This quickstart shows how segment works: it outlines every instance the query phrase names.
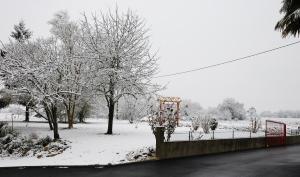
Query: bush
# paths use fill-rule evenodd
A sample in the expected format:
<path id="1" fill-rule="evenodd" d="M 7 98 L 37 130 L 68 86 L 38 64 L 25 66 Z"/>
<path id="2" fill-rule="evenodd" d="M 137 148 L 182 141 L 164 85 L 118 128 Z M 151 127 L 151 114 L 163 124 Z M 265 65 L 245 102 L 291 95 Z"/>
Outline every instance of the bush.
<path id="1" fill-rule="evenodd" d="M 35 133 L 30 133 L 29 136 L 30 141 L 31 140 L 36 139 L 38 139 L 38 135 Z"/>
<path id="2" fill-rule="evenodd" d="M 201 120 L 199 116 L 194 116 L 196 117 L 192 117 L 192 129 L 193 131 L 197 131 L 201 125 Z"/>
<path id="3" fill-rule="evenodd" d="M 38 145 L 42 145 L 44 147 L 51 143 L 53 141 L 51 137 L 47 136 L 44 138 L 40 138 L 37 143 Z"/>
<path id="4" fill-rule="evenodd" d="M 194 131 L 195 131 L 200 127 L 202 128 L 204 133 L 209 133 L 209 131 L 211 127 L 211 122 L 213 119 L 211 114 L 203 113 L 197 116 L 198 117 L 193 117 L 192 122 L 192 126 Z"/>
<path id="5" fill-rule="evenodd" d="M 247 116 L 250 120 L 250 127 L 249 127 L 251 132 L 253 133 L 257 133 L 258 131 L 261 127 L 261 121 L 259 116 L 257 115 L 256 110 L 254 107 L 251 107 L 247 112 Z"/>
<path id="6" fill-rule="evenodd" d="M 82 122 L 80 123 L 84 122 L 85 118 L 87 118 L 89 116 L 91 108 L 90 104 L 86 102 L 84 102 L 82 106 L 80 108 L 79 113 L 78 111 L 77 115 L 79 122 Z"/>
<path id="7" fill-rule="evenodd" d="M 171 110 L 167 110 L 166 113 L 166 117 L 165 128 L 167 135 L 167 141 L 170 141 L 171 136 L 174 132 L 176 127 L 176 122 L 177 124 L 176 118 L 175 118 L 177 113 L 174 110 L 170 109 Z"/>
<path id="8" fill-rule="evenodd" d="M 201 121 L 200 119 L 201 123 L 201 126 L 203 130 L 203 132 L 207 134 L 208 133 L 209 133 L 210 126 L 209 125 L 211 120 L 211 116 L 209 115 L 203 115 L 200 117 Z"/>
<path id="9" fill-rule="evenodd" d="M 12 101 L 12 96 L 8 93 L 2 91 L 0 94 L 0 109 L 7 107 Z"/>
<path id="10" fill-rule="evenodd" d="M 4 137 L 9 134 L 13 132 L 12 131 L 8 126 L 8 123 L 4 122 L 0 122 L 0 138 L 3 137 Z"/>
<path id="11" fill-rule="evenodd" d="M 213 131 L 217 128 L 218 124 L 217 120 L 214 118 L 210 121 L 210 129 Z"/>
<path id="12" fill-rule="evenodd" d="M 9 124 L 6 122 L 0 122 L 0 129 L 2 129 L 2 128 L 7 126 Z"/>
<path id="13" fill-rule="evenodd" d="M 151 106 L 150 111 L 150 113 L 148 118 L 149 120 L 149 125 L 150 125 L 154 135 L 155 135 L 155 128 L 158 126 L 164 126 L 167 136 L 166 140 L 169 141 L 171 137 L 171 135 L 174 133 L 176 126 L 177 121 L 176 123 L 175 115 L 178 113 L 172 109 L 168 109 L 162 112 L 158 112 L 153 110 Z"/>

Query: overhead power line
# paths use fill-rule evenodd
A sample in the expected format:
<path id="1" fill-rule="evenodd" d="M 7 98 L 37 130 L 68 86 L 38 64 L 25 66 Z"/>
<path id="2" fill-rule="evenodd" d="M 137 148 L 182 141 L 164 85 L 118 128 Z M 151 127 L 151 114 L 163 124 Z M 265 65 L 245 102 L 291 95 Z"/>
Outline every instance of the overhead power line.
<path id="1" fill-rule="evenodd" d="M 189 70 L 178 72 L 173 73 L 169 74 L 160 75 L 153 78 L 159 78 L 172 76 L 184 74 L 197 71 L 206 69 L 216 67 L 218 66 L 227 64 L 235 62 L 244 60 L 260 55 L 268 53 L 284 48 L 300 43 L 300 41 L 296 41 L 296 42 L 291 43 L 281 46 L 267 50 L 266 50 L 252 54 L 242 57 L 230 60 L 225 61 L 223 62 L 210 65 L 202 67 Z"/>

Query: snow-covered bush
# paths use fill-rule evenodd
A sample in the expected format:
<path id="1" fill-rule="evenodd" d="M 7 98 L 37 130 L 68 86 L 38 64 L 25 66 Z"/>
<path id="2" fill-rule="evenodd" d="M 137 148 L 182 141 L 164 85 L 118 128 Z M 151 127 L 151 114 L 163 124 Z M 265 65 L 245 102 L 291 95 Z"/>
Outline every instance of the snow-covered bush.
<path id="1" fill-rule="evenodd" d="M 191 124 L 192 128 L 192 131 L 196 131 L 200 128 L 198 127 L 201 127 L 201 120 L 200 116 L 193 116 L 191 122 L 192 120 L 192 126 Z"/>
<path id="2" fill-rule="evenodd" d="M 51 143 L 53 140 L 48 136 L 46 136 L 46 137 L 38 139 L 37 143 L 38 145 L 42 145 L 44 147 Z"/>
<path id="3" fill-rule="evenodd" d="M 7 107 L 12 101 L 12 96 L 7 92 L 3 90 L 1 90 L 0 93 L 0 109 Z"/>
<path id="4" fill-rule="evenodd" d="M 17 133 L 16 131 L 12 130 L 12 128 L 8 126 L 8 123 L 4 122 L 0 122 L 0 138 L 3 137 L 4 137 L 9 134 L 16 135 Z"/>
<path id="5" fill-rule="evenodd" d="M 251 107 L 247 112 L 247 117 L 250 121 L 250 130 L 252 133 L 256 133 L 261 127 L 261 122 L 260 118 L 257 113 L 255 108 L 253 107 Z"/>
<path id="6" fill-rule="evenodd" d="M 176 127 L 177 122 L 176 119 L 176 111 L 175 111 L 172 109 L 168 109 L 161 112 L 155 111 L 156 110 L 151 110 L 149 116 L 148 115 L 149 120 L 149 124 L 152 130 L 154 135 L 155 135 L 155 128 L 158 126 L 164 126 L 167 137 L 165 138 L 168 142 L 170 140 L 171 136 L 174 132 Z"/>
<path id="7" fill-rule="evenodd" d="M 38 158 L 40 158 L 44 156 L 49 157 L 54 156 L 60 154 L 69 147 L 66 141 L 61 140 L 53 141 L 48 135 L 47 137 L 38 139 L 38 137 L 36 134 L 32 134 L 28 137 L 26 137 L 20 136 L 20 134 L 14 131 L 9 127 L 7 123 L 0 122 L 0 157 L 5 157 L 9 156 L 12 157 L 35 156 Z"/>
<path id="8" fill-rule="evenodd" d="M 39 138 L 37 134 L 33 132 L 29 134 L 28 138 L 31 139 L 38 139 Z"/>
<path id="9" fill-rule="evenodd" d="M 165 114 L 166 122 L 164 123 L 167 136 L 166 140 L 169 141 L 170 141 L 171 136 L 174 132 L 176 127 L 177 122 L 176 119 L 176 112 L 172 109 L 167 109 L 165 112 Z"/>
<path id="10" fill-rule="evenodd" d="M 210 129 L 213 131 L 217 128 L 218 124 L 218 122 L 214 117 L 212 120 L 211 118 L 210 125 Z"/>
<path id="11" fill-rule="evenodd" d="M 91 110 L 91 106 L 89 102 L 84 102 L 80 104 L 77 114 L 78 121 L 81 123 L 85 121 L 85 120 L 90 114 Z"/>
<path id="12" fill-rule="evenodd" d="M 212 120 L 212 116 L 209 114 L 202 114 L 200 115 L 199 115 L 201 127 L 203 130 L 203 132 L 207 134 L 208 132 L 209 134 L 210 126 L 210 121 Z"/>
<path id="13" fill-rule="evenodd" d="M 192 131 L 197 131 L 200 127 L 202 128 L 204 133 L 209 133 L 209 129 L 214 130 L 217 128 L 218 124 L 217 120 L 214 117 L 219 113 L 217 112 L 213 112 L 212 109 L 210 109 L 205 111 L 199 112 L 197 116 L 193 116 L 191 122 Z"/>
<path id="14" fill-rule="evenodd" d="M 210 124 L 213 119 L 212 117 L 213 117 L 212 115 L 205 112 L 201 112 L 203 113 L 200 113 L 196 116 L 192 117 L 192 131 L 196 131 L 201 127 L 204 133 L 209 133 L 210 125 L 212 124 Z"/>
<path id="15" fill-rule="evenodd" d="M 23 137 L 18 134 L 13 134 L 9 133 L 5 136 L 0 138 L 0 157 L 9 157 L 7 156 L 13 157 L 34 156 L 38 158 L 47 157 L 51 157 L 60 154 L 64 151 L 69 147 L 66 141 L 60 140 L 54 141 L 49 137 L 48 137 L 37 139 L 30 137 Z"/>
<path id="16" fill-rule="evenodd" d="M 139 149 L 135 151 L 132 151 L 127 154 L 126 155 L 126 160 L 129 161 L 139 161 L 148 160 L 155 157 L 155 151 L 153 147 L 145 147 L 140 149 Z"/>
<path id="17" fill-rule="evenodd" d="M 158 126 L 162 126 L 163 123 L 161 118 L 159 112 L 152 109 L 152 108 L 151 106 L 148 117 L 148 122 L 154 135 L 155 135 L 155 130 L 156 132 L 155 128 Z"/>

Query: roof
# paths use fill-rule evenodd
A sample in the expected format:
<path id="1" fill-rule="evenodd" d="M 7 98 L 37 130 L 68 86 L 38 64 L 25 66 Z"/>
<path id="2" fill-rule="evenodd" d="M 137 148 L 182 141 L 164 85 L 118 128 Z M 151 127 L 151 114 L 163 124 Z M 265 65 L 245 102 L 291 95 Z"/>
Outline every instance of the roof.
<path id="1" fill-rule="evenodd" d="M 159 97 L 158 100 L 164 102 L 181 102 L 181 98 L 179 97 Z"/>

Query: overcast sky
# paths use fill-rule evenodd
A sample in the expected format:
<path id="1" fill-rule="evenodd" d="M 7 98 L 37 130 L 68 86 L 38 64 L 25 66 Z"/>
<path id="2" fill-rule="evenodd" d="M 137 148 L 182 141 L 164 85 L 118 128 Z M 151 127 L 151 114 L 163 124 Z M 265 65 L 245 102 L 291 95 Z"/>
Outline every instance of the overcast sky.
<path id="1" fill-rule="evenodd" d="M 47 23 L 58 10 L 67 10 L 74 20 L 79 19 L 82 12 L 93 13 L 107 10 L 109 8 L 114 8 L 117 4 L 120 10 L 124 11 L 129 8 L 145 19 L 151 31 L 153 49 L 158 50 L 160 74 L 166 74 L 200 67 L 247 55 L 259 51 L 268 49 L 296 41 L 300 39 L 291 37 L 286 39 L 282 39 L 280 33 L 274 30 L 275 24 L 280 18 L 279 10 L 281 6 L 281 0 L 253 0 L 249 1 L 239 0 L 220 0 L 216 1 L 206 0 L 153 0 L 149 1 L 139 0 L 123 0 L 117 1 L 107 0 L 5 0 L 0 0 L 0 40 L 7 41 L 14 24 L 23 19 L 27 25 L 34 33 L 34 37 L 48 36 L 50 27 Z M 168 96 L 177 96 L 197 101 L 204 107 L 217 106 L 224 98 L 231 97 L 244 103 L 246 107 L 254 106 L 260 111 L 265 110 L 300 109 L 300 49 L 300 44 L 274 52 L 259 56 L 243 62 L 239 62 L 201 71 L 178 76 L 157 79 L 153 81 L 163 84 L 168 83 L 168 87 L 162 94 Z"/>

